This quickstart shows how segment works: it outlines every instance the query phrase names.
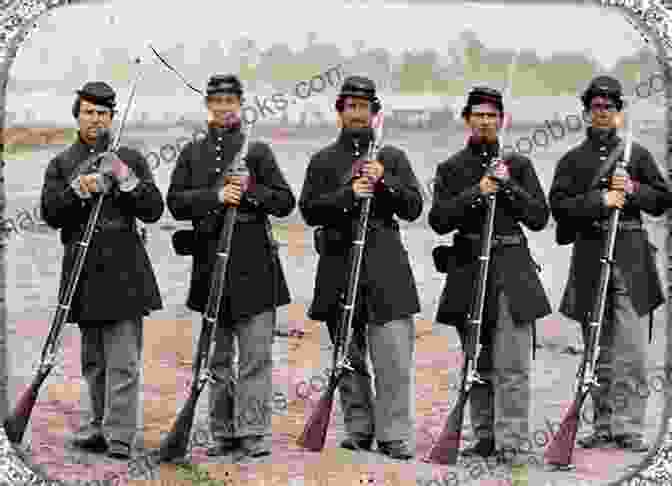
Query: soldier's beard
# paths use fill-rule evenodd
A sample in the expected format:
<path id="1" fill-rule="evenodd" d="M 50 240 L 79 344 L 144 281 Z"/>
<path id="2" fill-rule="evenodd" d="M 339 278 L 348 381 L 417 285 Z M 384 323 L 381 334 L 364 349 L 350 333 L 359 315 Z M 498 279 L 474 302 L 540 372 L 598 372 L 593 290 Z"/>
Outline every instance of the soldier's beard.
<path id="1" fill-rule="evenodd" d="M 481 143 L 494 143 L 497 141 L 498 135 L 497 131 L 492 129 L 488 129 L 482 130 L 477 128 L 472 130 L 472 134 L 471 136 L 474 141 Z"/>

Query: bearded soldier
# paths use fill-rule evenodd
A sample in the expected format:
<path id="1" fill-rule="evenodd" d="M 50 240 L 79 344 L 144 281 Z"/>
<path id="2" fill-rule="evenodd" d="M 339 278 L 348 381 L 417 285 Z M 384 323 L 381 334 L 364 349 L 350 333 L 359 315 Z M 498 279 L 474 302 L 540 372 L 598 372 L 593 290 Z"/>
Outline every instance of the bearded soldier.
<path id="1" fill-rule="evenodd" d="M 361 172 L 353 174 L 353 162 L 365 157 L 372 137 L 371 119 L 381 108 L 372 80 L 354 75 L 344 81 L 336 106 L 342 129 L 337 141 L 316 153 L 309 162 L 299 206 L 306 225 L 319 226 L 317 239 L 319 256 L 314 298 L 308 314 L 311 319 L 325 321 L 333 343 L 338 329 L 343 295 L 347 285 L 348 257 L 358 223 L 362 197 L 373 193 L 369 225 L 363 257 L 353 325 L 353 337 L 350 355 L 355 372 L 346 374 L 340 384 L 340 395 L 348 438 L 340 445 L 345 448 L 370 450 L 375 437 L 380 452 L 397 459 L 410 459 L 413 455 L 408 444 L 412 434 L 411 393 L 414 374 L 413 357 L 415 337 L 413 315 L 420 310 L 418 295 L 408 256 L 400 237 L 399 226 L 395 216 L 407 221 L 414 221 L 420 216 L 423 204 L 420 186 L 404 152 L 392 146 L 382 147 L 377 160 L 367 161 Z M 368 346 L 376 378 L 376 397 L 372 397 L 371 382 L 366 360 Z"/>
<path id="2" fill-rule="evenodd" d="M 451 252 L 456 257 L 442 269 L 447 275 L 436 318 L 438 322 L 455 326 L 464 348 L 468 338 L 465 327 L 478 273 L 478 259 L 485 216 L 487 194 L 496 193 L 493 240 L 481 333 L 482 350 L 476 367 L 484 383 L 475 383 L 470 394 L 471 421 L 477 441 L 474 446 L 463 451 L 464 455 L 492 456 L 498 452 L 519 451 L 529 448 L 530 372 L 536 334 L 534 321 L 551 313 L 551 308 L 530 252 L 521 224 L 536 233 L 546 227 L 550 214 L 543 190 L 530 160 L 519 154 L 503 154 L 495 172 L 491 171 L 491 162 L 501 154 L 498 135 L 503 119 L 503 101 L 499 91 L 485 87 L 476 87 L 469 94 L 462 116 L 472 133 L 465 148 L 437 166 L 433 202 L 429 215 L 429 225 L 440 236 L 456 231 Z"/>
<path id="3" fill-rule="evenodd" d="M 246 163 L 251 175 L 251 185 L 243 192 L 240 177 L 226 175 L 227 170 L 242 147 L 244 136 L 238 123 L 232 126 L 228 121 L 233 113 L 239 121 L 244 87 L 235 75 L 214 75 L 208 80 L 205 103 L 208 113 L 208 135 L 204 139 L 188 143 L 180 154 L 172 175 L 167 197 L 167 207 L 176 220 L 191 220 L 195 231 L 193 241 L 193 266 L 187 306 L 196 312 L 205 312 L 217 245 L 224 220 L 224 208 L 232 206 L 238 207 L 226 277 L 226 285 L 218 319 L 211 368 L 215 380 L 210 389 L 210 427 L 214 442 L 207 452 L 211 457 L 235 453 L 240 456 L 261 457 L 271 453 L 265 436 L 270 435 L 272 388 L 272 347 L 276 323 L 275 308 L 290 303 L 290 296 L 280 261 L 274 250 L 268 215 L 287 217 L 296 206 L 296 200 L 277 163 L 270 147 L 262 142 L 251 142 Z M 234 334 L 237 338 L 239 353 L 237 384 L 233 368 Z M 254 420 L 246 418 L 259 409 L 264 411 Z"/>
<path id="4" fill-rule="evenodd" d="M 626 175 L 612 175 L 615 163 L 606 168 L 608 157 L 621 141 L 617 131 L 624 102 L 620 82 L 608 76 L 599 76 L 593 80 L 581 98 L 584 110 L 591 118 L 586 140 L 563 156 L 556 168 L 549 198 L 553 215 L 557 222 L 558 244 L 574 243 L 570 273 L 559 311 L 571 319 L 581 322 L 585 341 L 589 314 L 593 306 L 600 273 L 600 259 L 611 210 L 619 207 L 622 211 L 614 251 L 614 262 L 602 327 L 596 373 L 599 386 L 591 389 L 594 408 L 594 434 L 578 441 L 586 449 L 615 443 L 619 447 L 638 452 L 646 451 L 648 446 L 643 436 L 647 400 L 640 390 L 646 387 L 646 326 L 641 319 L 665 302 L 654 258 L 655 247 L 649 243 L 646 231 L 642 224 L 642 212 L 655 216 L 661 216 L 669 206 L 670 190 L 650 152 L 634 141 Z"/>
<path id="5" fill-rule="evenodd" d="M 145 158 L 133 149 L 122 147 L 116 153 L 108 152 L 100 153 L 94 148 L 98 135 L 96 129 L 110 129 L 115 111 L 115 92 L 105 82 L 89 82 L 78 91 L 72 112 L 79 125 L 78 140 L 48 163 L 41 196 L 41 209 L 45 221 L 51 228 L 60 229 L 61 241 L 65 248 L 60 289 L 62 294 L 73 265 L 77 242 L 81 240 L 97 195 L 105 198 L 73 299 L 68 321 L 78 323 L 81 331 L 82 349 L 81 361 L 82 373 L 88 383 L 93 418 L 74 438 L 73 445 L 89 450 L 108 453 L 113 458 L 128 459 L 136 435 L 139 404 L 139 373 L 143 331 L 143 316 L 162 308 L 160 293 L 148 255 L 137 230 L 135 217 L 146 223 L 158 222 L 164 210 L 164 203 Z"/>

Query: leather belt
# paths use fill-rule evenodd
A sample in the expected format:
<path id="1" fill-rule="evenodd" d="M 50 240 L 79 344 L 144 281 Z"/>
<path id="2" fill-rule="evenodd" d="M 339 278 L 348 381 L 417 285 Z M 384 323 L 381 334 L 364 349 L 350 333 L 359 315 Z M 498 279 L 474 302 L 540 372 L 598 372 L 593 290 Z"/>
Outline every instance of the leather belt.
<path id="1" fill-rule="evenodd" d="M 100 231 L 134 231 L 134 222 L 130 222 L 127 220 L 112 219 L 110 220 L 99 220 L 96 225 L 96 229 Z"/>
<path id="2" fill-rule="evenodd" d="M 254 212 L 244 212 L 238 211 L 236 218 L 236 222 L 245 223 L 259 222 L 263 222 L 265 220 L 261 214 Z"/>
<path id="3" fill-rule="evenodd" d="M 373 219 L 369 219 L 369 227 L 372 229 L 386 228 L 390 228 L 395 230 L 399 230 L 399 225 L 397 221 L 393 219 L 371 218 Z"/>
<path id="4" fill-rule="evenodd" d="M 639 220 L 629 220 L 627 221 L 620 221 L 618 225 L 618 231 L 638 231 L 643 229 L 643 223 Z M 608 221 L 594 221 L 592 224 L 592 229 L 599 231 L 607 231 L 609 223 Z"/>
<path id="5" fill-rule="evenodd" d="M 493 247 L 502 246 L 519 246 L 524 244 L 526 240 L 526 236 L 519 234 L 511 234 L 509 235 L 493 235 Z M 478 234 L 472 233 L 467 233 L 465 234 L 461 233 L 456 236 L 465 238 L 474 242 L 480 241 L 482 237 Z"/>

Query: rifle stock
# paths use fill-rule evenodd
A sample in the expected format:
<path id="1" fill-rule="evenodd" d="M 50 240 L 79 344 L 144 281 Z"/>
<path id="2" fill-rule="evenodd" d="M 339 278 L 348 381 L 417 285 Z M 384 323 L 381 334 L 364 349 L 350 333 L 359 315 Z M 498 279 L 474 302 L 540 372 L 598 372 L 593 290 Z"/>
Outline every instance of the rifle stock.
<path id="1" fill-rule="evenodd" d="M 580 413 L 587 394 L 585 390 L 579 389 L 576 394 L 574 400 L 562 421 L 558 430 L 549 444 L 546 449 L 544 455 L 549 464 L 561 467 L 566 467 L 571 463 L 572 455 L 574 450 L 576 437 L 580 420 Z"/>
<path id="2" fill-rule="evenodd" d="M 330 420 L 333 407 L 334 396 L 342 375 L 341 373 L 337 374 L 332 374 L 327 388 L 320 398 L 307 423 L 299 439 L 298 443 L 306 449 L 317 453 L 323 449 Z"/>
<path id="3" fill-rule="evenodd" d="M 469 389 L 467 381 L 469 364 L 465 361 L 465 366 L 463 367 L 461 385 L 458 401 L 448 417 L 442 431 L 437 440 L 436 444 L 430 451 L 423 462 L 432 462 L 452 465 L 456 464 L 461 441 L 461 435 L 464 417 L 464 411 L 469 394 Z"/>
<path id="4" fill-rule="evenodd" d="M 177 417 L 169 433 L 162 442 L 159 449 L 159 461 L 168 461 L 178 457 L 182 457 L 186 454 L 189 442 L 198 400 L 204 387 L 204 385 L 197 380 L 193 380 L 189 396 L 183 407 Z"/>
<path id="5" fill-rule="evenodd" d="M 40 368 L 36 374 L 32 382 L 19 399 L 12 414 L 6 418 L 4 425 L 8 439 L 13 443 L 20 443 L 22 440 L 33 409 L 39 394 L 39 389 L 48 376 L 54 365 L 49 365 Z"/>

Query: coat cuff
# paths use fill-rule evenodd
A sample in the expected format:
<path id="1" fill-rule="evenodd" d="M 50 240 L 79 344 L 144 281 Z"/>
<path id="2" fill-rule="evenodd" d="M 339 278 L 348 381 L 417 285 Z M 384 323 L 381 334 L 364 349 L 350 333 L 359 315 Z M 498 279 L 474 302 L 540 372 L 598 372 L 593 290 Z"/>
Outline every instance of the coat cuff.
<path id="1" fill-rule="evenodd" d="M 481 206 L 485 200 L 481 192 L 479 184 L 475 184 L 472 188 L 466 190 L 463 194 L 465 202 L 473 208 L 476 208 Z"/>
<path id="2" fill-rule="evenodd" d="M 378 183 L 381 190 L 393 196 L 397 196 L 401 191 L 402 186 L 402 182 L 400 177 L 396 175 L 392 175 L 384 174 Z"/>
<path id="3" fill-rule="evenodd" d="M 591 191 L 586 195 L 585 202 L 585 208 L 589 214 L 593 215 L 599 218 L 607 216 L 609 213 L 609 209 L 606 205 L 604 197 L 604 191 L 600 189 L 595 190 Z"/>
<path id="4" fill-rule="evenodd" d="M 132 191 L 137 188 L 141 181 L 136 175 L 132 168 L 128 167 L 129 172 L 128 175 L 122 180 L 119 181 L 119 189 L 121 192 L 128 193 Z"/>
<path id="5" fill-rule="evenodd" d="M 516 182 L 511 179 L 504 187 L 503 191 L 505 195 L 510 201 L 515 202 L 523 202 L 528 201 L 533 198 L 527 191 Z"/>
<path id="6" fill-rule="evenodd" d="M 256 208 L 264 208 L 267 202 L 272 198 L 273 194 L 272 190 L 264 186 L 259 184 L 255 184 L 252 188 L 248 189 L 244 194 L 244 198 L 253 206 Z"/>
<path id="7" fill-rule="evenodd" d="M 348 212 L 354 210 L 357 202 L 352 186 L 348 184 L 340 188 L 336 193 L 334 199 L 334 203 L 345 212 Z"/>

